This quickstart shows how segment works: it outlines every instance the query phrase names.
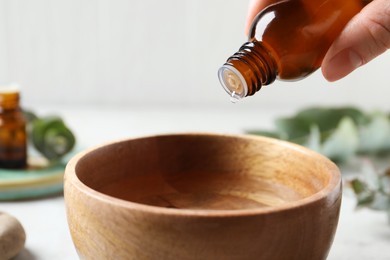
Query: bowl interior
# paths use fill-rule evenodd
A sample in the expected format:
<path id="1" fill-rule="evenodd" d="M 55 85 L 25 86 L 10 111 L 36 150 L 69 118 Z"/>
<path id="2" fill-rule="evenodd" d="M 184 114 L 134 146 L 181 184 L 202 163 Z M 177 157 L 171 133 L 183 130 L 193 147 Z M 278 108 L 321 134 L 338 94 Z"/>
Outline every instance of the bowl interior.
<path id="1" fill-rule="evenodd" d="M 133 202 L 160 207 L 186 209 L 234 210 L 276 206 L 303 199 L 313 195 L 326 187 L 333 175 L 327 167 L 330 161 L 315 153 L 291 144 L 267 138 L 253 137 L 198 134 L 187 135 L 174 135 L 158 136 L 135 139 L 114 143 L 92 150 L 80 158 L 75 167 L 77 177 L 88 187 L 101 193 L 117 198 Z"/>

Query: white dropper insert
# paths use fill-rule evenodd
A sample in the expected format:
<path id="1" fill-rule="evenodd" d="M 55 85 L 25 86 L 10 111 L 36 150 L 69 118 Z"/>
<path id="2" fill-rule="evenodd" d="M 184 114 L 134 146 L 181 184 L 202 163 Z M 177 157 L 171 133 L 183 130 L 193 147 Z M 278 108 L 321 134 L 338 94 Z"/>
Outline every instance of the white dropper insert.
<path id="1" fill-rule="evenodd" d="M 18 84 L 16 83 L 11 83 L 7 84 L 0 84 L 0 93 L 3 94 L 14 93 L 18 93 L 20 90 L 20 88 Z"/>
<path id="2" fill-rule="evenodd" d="M 232 66 L 228 65 L 224 65 L 218 70 L 218 74 L 219 80 L 221 84 L 225 90 L 231 97 L 231 101 L 235 103 L 236 102 L 246 96 L 248 91 L 248 88 L 245 80 L 241 73 L 235 68 Z"/>

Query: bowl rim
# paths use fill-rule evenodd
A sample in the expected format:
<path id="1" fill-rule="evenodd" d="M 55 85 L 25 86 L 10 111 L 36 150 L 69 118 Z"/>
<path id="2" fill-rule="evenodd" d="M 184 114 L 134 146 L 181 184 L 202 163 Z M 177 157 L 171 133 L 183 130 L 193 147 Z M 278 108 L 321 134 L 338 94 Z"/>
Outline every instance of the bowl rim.
<path id="1" fill-rule="evenodd" d="M 332 197 L 332 201 L 336 201 L 338 197 L 341 197 L 342 190 L 341 175 L 339 168 L 328 158 L 317 152 L 300 145 L 270 137 L 245 134 L 228 134 L 205 132 L 185 132 L 181 133 L 172 133 L 148 135 L 144 135 L 116 140 L 93 146 L 78 153 L 71 158 L 66 166 L 64 177 L 64 184 L 70 183 L 80 192 L 99 201 L 121 207 L 127 209 L 152 214 L 165 215 L 207 217 L 229 217 L 248 216 L 269 214 L 301 208 L 322 200 L 330 196 Z M 299 200 L 280 205 L 261 208 L 221 210 L 205 209 L 184 209 L 168 208 L 143 204 L 114 197 L 95 190 L 88 186 L 79 179 L 76 173 L 76 166 L 80 159 L 91 152 L 106 146 L 145 138 L 168 137 L 171 136 L 208 136 L 242 138 L 249 140 L 260 140 L 281 145 L 289 149 L 292 149 L 325 162 L 324 167 L 329 172 L 330 178 L 328 184 L 319 191 L 309 196 Z M 65 204 L 67 204 L 67 185 L 64 185 L 64 190 Z"/>

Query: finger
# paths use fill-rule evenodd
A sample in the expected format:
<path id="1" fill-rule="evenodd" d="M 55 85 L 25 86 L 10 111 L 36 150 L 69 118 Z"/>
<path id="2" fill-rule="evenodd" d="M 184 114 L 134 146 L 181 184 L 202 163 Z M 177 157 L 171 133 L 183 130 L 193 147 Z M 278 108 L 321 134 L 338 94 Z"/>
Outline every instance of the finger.
<path id="1" fill-rule="evenodd" d="M 248 10 L 245 26 L 245 33 L 248 35 L 251 25 L 256 15 L 267 6 L 272 3 L 277 1 L 273 0 L 250 0 Z"/>
<path id="2" fill-rule="evenodd" d="M 325 78 L 329 81 L 334 81 L 343 78 L 357 68 L 365 64 L 390 48 L 390 0 L 375 0 L 368 5 L 348 23 L 346 27 L 332 45 L 325 56 L 322 65 L 322 72 Z"/>

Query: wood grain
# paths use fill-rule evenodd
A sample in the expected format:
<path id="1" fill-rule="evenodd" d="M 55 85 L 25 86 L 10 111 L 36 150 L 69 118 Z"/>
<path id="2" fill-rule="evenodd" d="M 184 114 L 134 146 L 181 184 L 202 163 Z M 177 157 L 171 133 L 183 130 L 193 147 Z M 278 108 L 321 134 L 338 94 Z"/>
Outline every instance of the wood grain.
<path id="1" fill-rule="evenodd" d="M 75 157 L 67 166 L 65 180 L 65 196 L 69 226 L 77 251 L 82 259 L 313 259 L 325 259 L 332 242 L 337 225 L 341 198 L 341 185 L 339 172 L 336 166 L 323 156 L 298 146 L 267 138 L 257 137 L 208 134 L 179 134 L 140 138 L 113 143 L 90 150 Z"/>

